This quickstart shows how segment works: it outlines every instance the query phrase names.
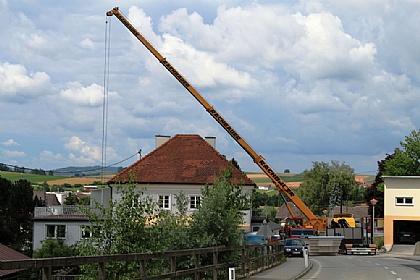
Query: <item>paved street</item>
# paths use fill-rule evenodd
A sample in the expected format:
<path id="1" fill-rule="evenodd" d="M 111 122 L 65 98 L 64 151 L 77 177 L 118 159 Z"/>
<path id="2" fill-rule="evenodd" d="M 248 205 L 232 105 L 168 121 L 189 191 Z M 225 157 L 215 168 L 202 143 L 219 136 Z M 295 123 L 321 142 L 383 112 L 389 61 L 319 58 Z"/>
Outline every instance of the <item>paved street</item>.
<path id="1" fill-rule="evenodd" d="M 405 280 L 420 279 L 420 256 L 413 255 L 414 249 L 414 245 L 395 245 L 391 252 L 379 253 L 375 256 L 359 255 L 316 256 L 310 256 L 310 263 L 308 268 L 305 267 L 303 258 L 288 258 L 287 262 L 275 268 L 263 272 L 246 279 L 261 280 L 275 279 L 280 280 L 309 279 L 323 279 L 346 280 L 350 279 L 365 280 L 377 279 L 386 280 Z"/>

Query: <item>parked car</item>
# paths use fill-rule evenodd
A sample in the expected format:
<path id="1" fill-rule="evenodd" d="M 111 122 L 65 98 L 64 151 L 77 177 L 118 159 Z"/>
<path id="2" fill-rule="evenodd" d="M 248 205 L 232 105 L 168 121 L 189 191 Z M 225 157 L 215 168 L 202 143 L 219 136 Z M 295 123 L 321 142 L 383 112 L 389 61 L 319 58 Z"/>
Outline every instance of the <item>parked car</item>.
<path id="1" fill-rule="evenodd" d="M 297 238 L 289 238 L 284 241 L 284 253 L 286 257 L 290 257 L 295 256 L 303 257 L 303 253 L 306 246 L 305 242 L 301 239 Z"/>
<path id="2" fill-rule="evenodd" d="M 416 240 L 416 238 L 413 230 L 407 227 L 401 227 L 398 233 L 398 242 L 401 243 L 410 243 L 415 244 Z"/>

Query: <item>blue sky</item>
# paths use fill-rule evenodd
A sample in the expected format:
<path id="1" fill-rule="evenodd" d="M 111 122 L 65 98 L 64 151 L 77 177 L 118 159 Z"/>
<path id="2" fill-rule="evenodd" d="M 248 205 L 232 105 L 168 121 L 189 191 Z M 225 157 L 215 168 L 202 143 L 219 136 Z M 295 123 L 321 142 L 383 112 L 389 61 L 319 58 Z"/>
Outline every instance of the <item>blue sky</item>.
<path id="1" fill-rule="evenodd" d="M 420 71 L 420 36 L 418 32 L 420 1 L 355 0 L 341 1 L 71 1 L 15 1 L 0 0 L 0 34 L 0 163 L 48 170 L 68 166 L 100 165 L 103 161 L 103 109 L 104 93 L 108 92 L 108 114 L 106 141 L 106 166 L 132 156 L 141 148 L 143 157 L 155 149 L 155 135 L 196 134 L 216 137 L 216 148 L 229 159 L 234 157 L 244 171 L 260 171 L 249 157 L 196 101 L 125 28 L 115 17 L 107 18 L 110 31 L 109 77 L 104 77 L 106 12 L 118 4 L 120 10 L 222 115 L 251 146 L 279 173 L 289 168 L 294 174 L 312 168 L 312 162 L 338 160 L 351 166 L 358 173 L 376 174 L 378 160 L 382 160 L 397 147 L 411 131 L 420 127 L 419 91 Z M 134 157 L 120 165 L 127 166 L 139 157 Z M 104 79 L 109 82 L 104 91 Z"/>

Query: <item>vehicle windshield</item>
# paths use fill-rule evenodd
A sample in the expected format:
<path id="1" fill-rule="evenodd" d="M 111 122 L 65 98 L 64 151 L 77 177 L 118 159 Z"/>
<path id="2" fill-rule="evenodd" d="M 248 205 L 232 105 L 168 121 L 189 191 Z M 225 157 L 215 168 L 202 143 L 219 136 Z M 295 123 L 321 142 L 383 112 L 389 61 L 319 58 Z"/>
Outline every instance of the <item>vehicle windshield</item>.
<path id="1" fill-rule="evenodd" d="M 303 244 L 302 240 L 298 239 L 288 239 L 285 241 L 285 245 L 288 246 L 302 246 Z"/>

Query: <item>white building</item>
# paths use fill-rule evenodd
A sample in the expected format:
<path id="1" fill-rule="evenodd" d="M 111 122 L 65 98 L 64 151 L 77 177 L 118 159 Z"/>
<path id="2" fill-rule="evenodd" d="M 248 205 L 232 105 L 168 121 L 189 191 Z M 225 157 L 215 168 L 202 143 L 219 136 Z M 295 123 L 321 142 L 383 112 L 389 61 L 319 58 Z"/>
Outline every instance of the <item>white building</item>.
<path id="1" fill-rule="evenodd" d="M 216 176 L 228 168 L 232 169 L 232 183 L 241 184 L 244 192 L 251 196 L 255 185 L 248 177 L 235 167 L 222 155 L 215 148 L 215 138 L 202 138 L 198 135 L 179 134 L 172 138 L 165 136 L 156 136 L 156 142 L 157 148 L 149 154 L 113 177 L 108 183 L 111 188 L 93 190 L 91 194 L 91 200 L 107 205 L 110 199 L 117 200 L 121 197 L 117 190 L 115 185 L 134 184 L 140 188 L 147 188 L 147 194 L 155 198 L 161 208 L 174 212 L 178 212 L 175 205 L 175 196 L 182 191 L 189 199 L 188 213 L 192 213 L 199 204 L 202 190 L 204 186 L 213 184 Z M 64 206 L 56 209 L 44 207 L 35 211 L 34 220 L 34 228 L 33 249 L 35 250 L 41 247 L 41 240 L 48 238 L 61 238 L 65 240 L 65 244 L 70 245 L 87 236 L 79 225 L 89 225 L 88 221 L 82 212 L 72 212 L 71 208 Z M 251 232 L 251 210 L 245 212 L 243 227 L 244 232 Z"/>

